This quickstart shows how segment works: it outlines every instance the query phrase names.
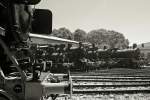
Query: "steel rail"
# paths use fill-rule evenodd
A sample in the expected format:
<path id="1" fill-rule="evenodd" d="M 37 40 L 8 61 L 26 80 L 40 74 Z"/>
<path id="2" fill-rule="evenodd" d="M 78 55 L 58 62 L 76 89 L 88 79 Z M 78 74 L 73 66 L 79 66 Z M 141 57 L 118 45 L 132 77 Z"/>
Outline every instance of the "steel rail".
<path id="1" fill-rule="evenodd" d="M 102 94 L 116 94 L 127 93 L 131 94 L 129 93 L 149 93 L 150 91 L 150 89 L 140 89 L 142 90 L 136 89 L 124 90 L 116 89 L 102 90 L 91 90 L 93 89 L 89 90 L 80 90 L 74 89 L 73 92 L 75 94 L 82 94 L 93 93 L 97 94 L 95 93 Z"/>

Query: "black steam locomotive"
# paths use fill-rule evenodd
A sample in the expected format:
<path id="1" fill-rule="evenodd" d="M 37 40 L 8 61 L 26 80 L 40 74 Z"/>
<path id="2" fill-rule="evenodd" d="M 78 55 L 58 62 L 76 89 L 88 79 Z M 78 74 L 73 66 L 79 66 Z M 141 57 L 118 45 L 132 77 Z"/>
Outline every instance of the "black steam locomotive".
<path id="1" fill-rule="evenodd" d="M 103 62 L 103 64 L 100 64 L 100 67 L 116 68 L 140 68 L 142 66 L 143 62 L 143 56 L 142 58 L 141 53 L 139 49 L 138 48 L 136 49 L 129 49 L 119 50 L 115 49 L 105 50 L 98 51 L 98 55 L 99 61 Z"/>
<path id="2" fill-rule="evenodd" d="M 107 49 L 89 48 L 83 48 L 85 47 L 75 48 L 65 49 L 65 46 L 64 49 L 56 50 L 52 49 L 51 54 L 49 50 L 44 50 L 47 52 L 45 56 L 46 57 L 39 57 L 37 58 L 45 59 L 45 61 L 50 61 L 52 62 L 49 67 L 48 65 L 47 67 L 50 71 L 55 73 L 63 71 L 64 72 L 66 71 L 64 70 L 79 71 L 84 71 L 82 72 L 88 71 L 104 69 L 115 68 L 133 68 L 131 69 L 140 68 L 144 65 L 144 58 L 141 54 L 140 49 L 136 48 L 137 49 L 121 49 L 123 50 L 115 49 Z M 47 47 L 50 48 L 50 47 L 51 46 Z"/>

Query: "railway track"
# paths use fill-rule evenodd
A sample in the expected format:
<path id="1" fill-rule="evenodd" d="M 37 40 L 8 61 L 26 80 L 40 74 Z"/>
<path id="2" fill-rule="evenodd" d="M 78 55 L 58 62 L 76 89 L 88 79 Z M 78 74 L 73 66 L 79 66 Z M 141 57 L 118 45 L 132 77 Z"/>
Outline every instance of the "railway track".
<path id="1" fill-rule="evenodd" d="M 148 69 L 125 69 L 116 69 L 104 70 L 100 70 L 89 72 L 77 72 L 71 73 L 71 75 L 73 83 L 73 89 L 72 100 L 150 100 L 150 94 L 149 96 L 150 90 L 150 68 Z M 62 97 L 60 100 L 67 100 Z"/>
<path id="2" fill-rule="evenodd" d="M 142 79 L 142 80 L 146 79 L 150 79 L 150 76 L 124 76 L 126 77 L 122 76 L 116 76 L 118 77 L 114 76 L 109 77 L 111 76 L 104 76 L 106 77 L 102 76 L 93 76 L 89 75 L 91 76 L 73 76 L 71 77 L 75 80 L 80 79 L 123 79 L 121 80 L 126 79 L 124 80 L 129 79 L 133 80 L 138 79 Z"/>
<path id="3" fill-rule="evenodd" d="M 150 91 L 150 78 L 149 74 L 146 73 L 146 76 L 144 72 L 140 71 L 137 72 L 133 72 L 137 74 L 128 74 L 129 75 L 123 74 L 118 72 L 117 75 L 112 74 L 112 75 L 107 74 L 107 75 L 102 74 L 97 75 L 93 74 L 83 75 L 76 74 L 78 75 L 72 75 L 73 85 L 73 94 L 106 94 L 111 94 L 116 93 L 114 94 L 125 93 L 129 94 L 132 93 L 149 93 Z M 140 75 L 137 73 L 142 73 L 142 75 Z M 105 73 L 107 73 L 106 71 Z"/>
<path id="4" fill-rule="evenodd" d="M 150 68 L 136 69 L 128 69 L 124 68 L 116 69 L 118 68 L 114 69 L 110 69 L 106 70 L 107 69 L 103 70 L 99 70 L 83 73 L 85 72 L 80 73 L 82 72 L 76 72 L 72 73 L 73 75 L 78 76 L 90 76 L 88 75 L 93 76 L 121 76 L 125 77 L 123 76 L 128 77 L 150 77 Z"/>

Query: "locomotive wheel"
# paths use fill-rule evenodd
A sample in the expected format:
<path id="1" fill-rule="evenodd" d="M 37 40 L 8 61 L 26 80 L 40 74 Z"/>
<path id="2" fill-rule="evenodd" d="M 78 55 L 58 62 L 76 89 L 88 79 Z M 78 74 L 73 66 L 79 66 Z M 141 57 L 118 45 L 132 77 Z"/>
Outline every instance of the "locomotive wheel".
<path id="1" fill-rule="evenodd" d="M 0 100 L 8 100 L 8 99 L 4 97 L 0 97 Z"/>

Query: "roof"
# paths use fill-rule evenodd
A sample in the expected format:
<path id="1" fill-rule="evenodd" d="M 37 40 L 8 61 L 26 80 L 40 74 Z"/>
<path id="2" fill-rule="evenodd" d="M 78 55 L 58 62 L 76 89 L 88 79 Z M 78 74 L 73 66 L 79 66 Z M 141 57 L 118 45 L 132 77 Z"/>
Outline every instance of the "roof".
<path id="1" fill-rule="evenodd" d="M 30 43 L 37 44 L 68 44 L 69 43 L 74 44 L 78 44 L 79 42 L 71 40 L 60 38 L 52 36 L 47 35 L 43 35 L 30 33 L 29 36 L 32 42 Z"/>

